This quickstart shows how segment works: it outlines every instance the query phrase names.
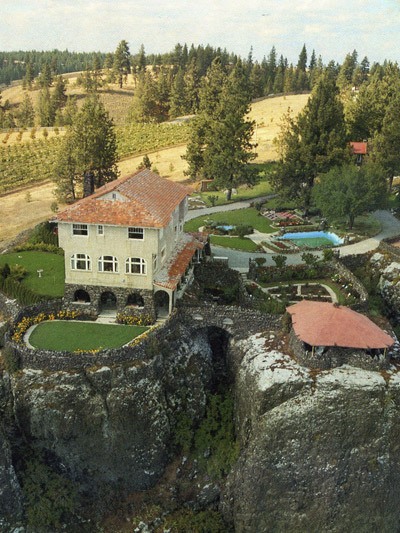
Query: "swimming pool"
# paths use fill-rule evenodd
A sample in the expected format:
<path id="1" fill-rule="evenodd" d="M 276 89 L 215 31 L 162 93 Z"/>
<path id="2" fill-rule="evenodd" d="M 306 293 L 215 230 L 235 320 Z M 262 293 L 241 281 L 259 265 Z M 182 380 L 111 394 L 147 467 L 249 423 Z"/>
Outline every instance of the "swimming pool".
<path id="1" fill-rule="evenodd" d="M 284 240 L 290 240 L 295 242 L 300 245 L 307 243 L 308 246 L 317 246 L 325 244 L 329 245 L 338 246 L 343 244 L 344 240 L 335 234 L 336 233 L 321 231 L 312 231 L 308 232 L 297 232 L 287 233 L 277 239 Z"/>

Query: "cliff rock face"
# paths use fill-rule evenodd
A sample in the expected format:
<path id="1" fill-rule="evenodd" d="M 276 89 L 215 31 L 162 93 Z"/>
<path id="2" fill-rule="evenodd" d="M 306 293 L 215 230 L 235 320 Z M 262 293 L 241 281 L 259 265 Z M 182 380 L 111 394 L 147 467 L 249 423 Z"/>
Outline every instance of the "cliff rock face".
<path id="1" fill-rule="evenodd" d="M 26 368 L 11 376 L 4 372 L 0 377 L 0 421 L 7 425 L 10 436 L 3 439 L 0 432 L 0 520 L 8 516 L 8 511 L 17 516 L 20 511 L 20 497 L 13 499 L 15 494 L 19 495 L 19 487 L 12 466 L 10 448 L 18 453 L 18 440 L 29 444 L 31 449 L 51 457 L 67 476 L 78 483 L 81 489 L 91 494 L 105 486 L 111 489 L 143 490 L 154 484 L 161 475 L 171 455 L 174 425 L 180 412 L 185 412 L 193 419 L 201 419 L 204 414 L 207 390 L 212 377 L 212 352 L 205 329 L 196 335 L 187 334 L 155 350 L 154 356 L 145 360 L 123 365 L 97 367 L 80 371 L 51 372 Z M 13 439 L 12 433 L 18 433 L 18 439 Z"/>
<path id="2" fill-rule="evenodd" d="M 241 345 L 244 356 L 239 370 L 237 383 L 238 429 L 244 450 L 228 481 L 222 505 L 226 518 L 233 517 L 235 531 L 280 532 L 360 532 L 392 532 L 398 530 L 400 519 L 400 377 L 394 373 L 380 373 L 347 366 L 319 372 L 299 366 L 287 356 L 265 346 L 266 338 L 253 336 Z"/>

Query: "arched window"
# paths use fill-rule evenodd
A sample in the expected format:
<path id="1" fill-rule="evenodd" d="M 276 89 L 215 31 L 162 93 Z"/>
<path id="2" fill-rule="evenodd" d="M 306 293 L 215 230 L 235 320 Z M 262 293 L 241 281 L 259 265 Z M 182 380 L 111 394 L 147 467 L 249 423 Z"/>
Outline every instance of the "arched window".
<path id="1" fill-rule="evenodd" d="M 71 256 L 71 269 L 74 270 L 91 270 L 91 262 L 90 257 L 86 254 L 78 253 L 80 254 L 75 254 Z"/>
<path id="2" fill-rule="evenodd" d="M 99 272 L 112 272 L 117 273 L 118 271 L 118 261 L 116 257 L 112 256 L 103 256 L 99 258 L 98 263 L 98 268 Z"/>
<path id="3" fill-rule="evenodd" d="M 125 270 L 127 274 L 138 274 L 145 275 L 146 273 L 146 262 L 144 259 L 140 258 L 129 258 L 127 259 L 126 260 L 126 270 Z"/>

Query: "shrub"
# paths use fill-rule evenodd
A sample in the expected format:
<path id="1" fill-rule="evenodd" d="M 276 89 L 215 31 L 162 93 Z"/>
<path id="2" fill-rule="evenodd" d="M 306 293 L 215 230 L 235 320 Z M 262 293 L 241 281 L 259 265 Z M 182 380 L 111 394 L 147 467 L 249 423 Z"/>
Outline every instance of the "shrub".
<path id="1" fill-rule="evenodd" d="M 56 472 L 44 463 L 37 460 L 32 460 L 27 463 L 26 469 L 23 474 L 22 485 L 23 491 L 27 504 L 27 516 L 28 524 L 33 531 L 53 531 L 62 527 L 62 522 L 66 522 L 74 512 L 78 502 L 75 488 L 72 482 Z"/>
<path id="2" fill-rule="evenodd" d="M 11 374 L 21 369 L 21 361 L 19 356 L 11 347 L 7 347 L 2 350 L 3 359 L 6 370 Z"/>
<path id="3" fill-rule="evenodd" d="M 235 228 L 232 232 L 242 238 L 246 235 L 253 233 L 254 229 L 252 226 L 248 225 L 239 225 L 235 227 Z"/>
<path id="4" fill-rule="evenodd" d="M 42 243 L 54 246 L 58 246 L 58 238 L 55 232 L 55 225 L 49 222 L 43 222 L 35 227 L 34 230 L 29 239 L 29 243 L 33 244 L 37 244 Z"/>
<path id="5" fill-rule="evenodd" d="M 213 207 L 215 206 L 218 200 L 218 196 L 216 195 L 209 195 L 208 194 L 207 199 Z"/>
<path id="6" fill-rule="evenodd" d="M 26 276 L 28 272 L 26 268 L 19 264 L 16 264 L 11 266 L 10 271 L 10 275 L 9 273 L 8 279 L 13 280 L 17 282 L 21 282 Z"/>
<path id="7" fill-rule="evenodd" d="M 284 268 L 287 260 L 287 257 L 283 255 L 279 254 L 278 255 L 274 255 L 273 254 L 272 259 L 275 263 L 277 268 L 282 269 Z"/>
<path id="8" fill-rule="evenodd" d="M 195 434 L 194 439 L 195 454 L 200 467 L 204 468 L 211 477 L 218 479 L 227 475 L 238 456 L 239 452 L 239 446 L 235 439 L 233 409 L 233 394 L 229 391 L 224 394 L 217 394 L 209 396 L 207 404 L 206 415 Z"/>
<path id="9" fill-rule="evenodd" d="M 323 250 L 323 259 L 325 262 L 330 261 L 332 260 L 334 256 L 334 252 L 333 249 L 329 248 Z"/>

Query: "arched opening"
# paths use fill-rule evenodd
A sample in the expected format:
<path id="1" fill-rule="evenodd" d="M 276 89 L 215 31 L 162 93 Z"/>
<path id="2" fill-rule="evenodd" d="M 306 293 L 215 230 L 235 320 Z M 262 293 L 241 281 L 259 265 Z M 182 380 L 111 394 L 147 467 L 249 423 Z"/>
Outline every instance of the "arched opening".
<path id="1" fill-rule="evenodd" d="M 91 300 L 88 292 L 82 289 L 79 289 L 75 291 L 74 296 L 74 302 L 79 303 L 90 303 Z"/>
<path id="2" fill-rule="evenodd" d="M 106 291 L 101 294 L 100 301 L 102 311 L 103 310 L 116 310 L 117 304 L 117 299 L 114 293 L 113 293 L 109 291 Z"/>
<path id="3" fill-rule="evenodd" d="M 161 290 L 155 293 L 154 298 L 155 307 L 157 316 L 160 317 L 168 316 L 169 312 L 169 308 L 170 298 L 169 294 L 165 291 Z"/>
<path id="4" fill-rule="evenodd" d="M 138 293 L 132 293 L 128 295 L 128 296 L 126 304 L 127 306 L 140 307 L 144 307 L 144 300 L 142 296 Z"/>

